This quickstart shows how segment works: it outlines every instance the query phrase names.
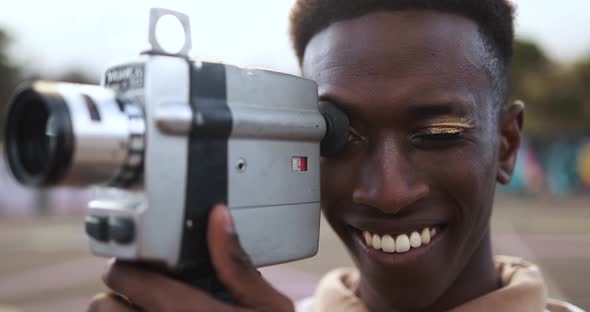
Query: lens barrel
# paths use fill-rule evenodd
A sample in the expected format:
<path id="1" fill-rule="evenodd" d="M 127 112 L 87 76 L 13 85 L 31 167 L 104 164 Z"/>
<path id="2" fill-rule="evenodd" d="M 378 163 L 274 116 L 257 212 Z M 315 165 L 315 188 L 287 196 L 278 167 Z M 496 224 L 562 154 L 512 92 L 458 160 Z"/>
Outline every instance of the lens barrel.
<path id="1" fill-rule="evenodd" d="M 123 186 L 131 184 L 141 175 L 143 160 L 145 126 L 142 109 L 133 103 L 119 99 L 114 91 L 97 86 L 38 81 L 18 90 L 10 103 L 5 122 L 5 155 L 10 169 L 16 180 L 25 185 L 39 187 L 62 185 L 79 186 L 88 186 L 94 184 L 105 184 Z"/>
<path id="2" fill-rule="evenodd" d="M 74 142 L 72 124 L 66 103 L 60 94 L 49 92 L 42 93 L 32 88 L 25 88 L 16 94 L 8 111 L 5 125 L 6 143 L 6 156 L 8 164 L 13 174 L 20 183 L 32 186 L 47 186 L 55 184 L 65 173 L 71 162 Z"/>

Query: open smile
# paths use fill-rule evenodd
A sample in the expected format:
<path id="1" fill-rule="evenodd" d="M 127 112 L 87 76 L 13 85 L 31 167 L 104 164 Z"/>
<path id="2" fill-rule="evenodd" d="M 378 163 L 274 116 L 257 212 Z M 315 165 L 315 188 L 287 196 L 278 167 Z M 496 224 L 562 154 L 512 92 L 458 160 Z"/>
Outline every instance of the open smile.
<path id="1" fill-rule="evenodd" d="M 446 223 L 439 225 L 435 225 L 422 227 L 402 233 L 393 234 L 377 233 L 350 226 L 353 233 L 355 243 L 371 257 L 383 262 L 394 264 L 399 264 L 414 261 L 426 254 L 434 248 L 437 243 L 445 237 Z"/>

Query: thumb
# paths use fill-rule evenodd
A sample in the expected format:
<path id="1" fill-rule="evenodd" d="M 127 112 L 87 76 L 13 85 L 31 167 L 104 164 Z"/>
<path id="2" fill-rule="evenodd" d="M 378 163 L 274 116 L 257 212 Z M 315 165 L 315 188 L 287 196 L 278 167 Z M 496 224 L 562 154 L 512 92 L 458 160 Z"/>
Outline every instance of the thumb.
<path id="1" fill-rule="evenodd" d="M 277 311 L 293 311 L 293 305 L 291 301 L 272 287 L 261 275 L 252 264 L 250 259 L 241 246 L 239 241 L 229 209 L 224 205 L 216 205 L 212 210 L 209 218 L 208 237 L 208 241 L 211 259 L 219 279 L 234 297 L 238 303 L 245 306 L 264 310 Z"/>

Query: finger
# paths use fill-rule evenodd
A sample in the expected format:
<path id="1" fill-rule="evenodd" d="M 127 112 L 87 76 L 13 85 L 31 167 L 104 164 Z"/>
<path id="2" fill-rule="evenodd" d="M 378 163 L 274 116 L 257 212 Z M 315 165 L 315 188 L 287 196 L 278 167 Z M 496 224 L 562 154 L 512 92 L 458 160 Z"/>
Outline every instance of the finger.
<path id="1" fill-rule="evenodd" d="M 104 283 L 115 292 L 124 296 L 135 305 L 141 308 L 142 311 L 231 311 L 231 307 L 215 299 L 202 291 L 183 283 L 170 278 L 160 273 L 150 271 L 139 267 L 130 263 L 118 261 L 110 261 L 106 271 L 103 277 Z"/>
<path id="2" fill-rule="evenodd" d="M 114 294 L 99 294 L 93 298 L 87 310 L 89 312 L 132 312 L 136 311 L 127 304 L 118 296 Z"/>
<path id="3" fill-rule="evenodd" d="M 229 210 L 225 205 L 217 205 L 212 210 L 210 215 L 208 231 L 208 246 L 210 246 L 210 254 L 212 262 L 220 280 L 239 303 L 245 306 L 254 308 L 267 307 L 272 307 L 273 311 L 286 310 L 292 310 L 293 303 L 286 297 L 274 289 L 260 274 L 252 264 L 249 257 L 240 245 Z"/>

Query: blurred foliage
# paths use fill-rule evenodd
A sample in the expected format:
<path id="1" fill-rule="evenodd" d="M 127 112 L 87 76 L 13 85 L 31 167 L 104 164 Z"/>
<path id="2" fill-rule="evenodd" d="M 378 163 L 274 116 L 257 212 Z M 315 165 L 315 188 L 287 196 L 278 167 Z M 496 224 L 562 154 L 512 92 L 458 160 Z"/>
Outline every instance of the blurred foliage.
<path id="1" fill-rule="evenodd" d="M 93 79 L 90 75 L 82 71 L 75 69 L 74 70 L 70 70 L 63 73 L 56 77 L 51 79 L 52 80 L 67 82 L 75 83 L 90 84 L 97 84 L 98 79 Z"/>
<path id="2" fill-rule="evenodd" d="M 20 72 L 17 66 L 12 61 L 8 55 L 8 49 L 12 40 L 7 33 L 0 29 L 0 119 L 0 141 L 2 140 L 4 128 L 3 123 L 3 113 L 5 108 L 5 104 L 10 97 L 20 78 Z"/>
<path id="3" fill-rule="evenodd" d="M 590 55 L 586 58 L 575 63 L 566 65 L 557 63 L 548 58 L 539 46 L 532 42 L 520 39 L 515 42 L 513 65 L 511 69 L 512 79 L 512 99 L 522 99 L 526 104 L 525 133 L 531 136 L 539 136 L 550 137 L 570 135 L 574 136 L 590 134 Z"/>

